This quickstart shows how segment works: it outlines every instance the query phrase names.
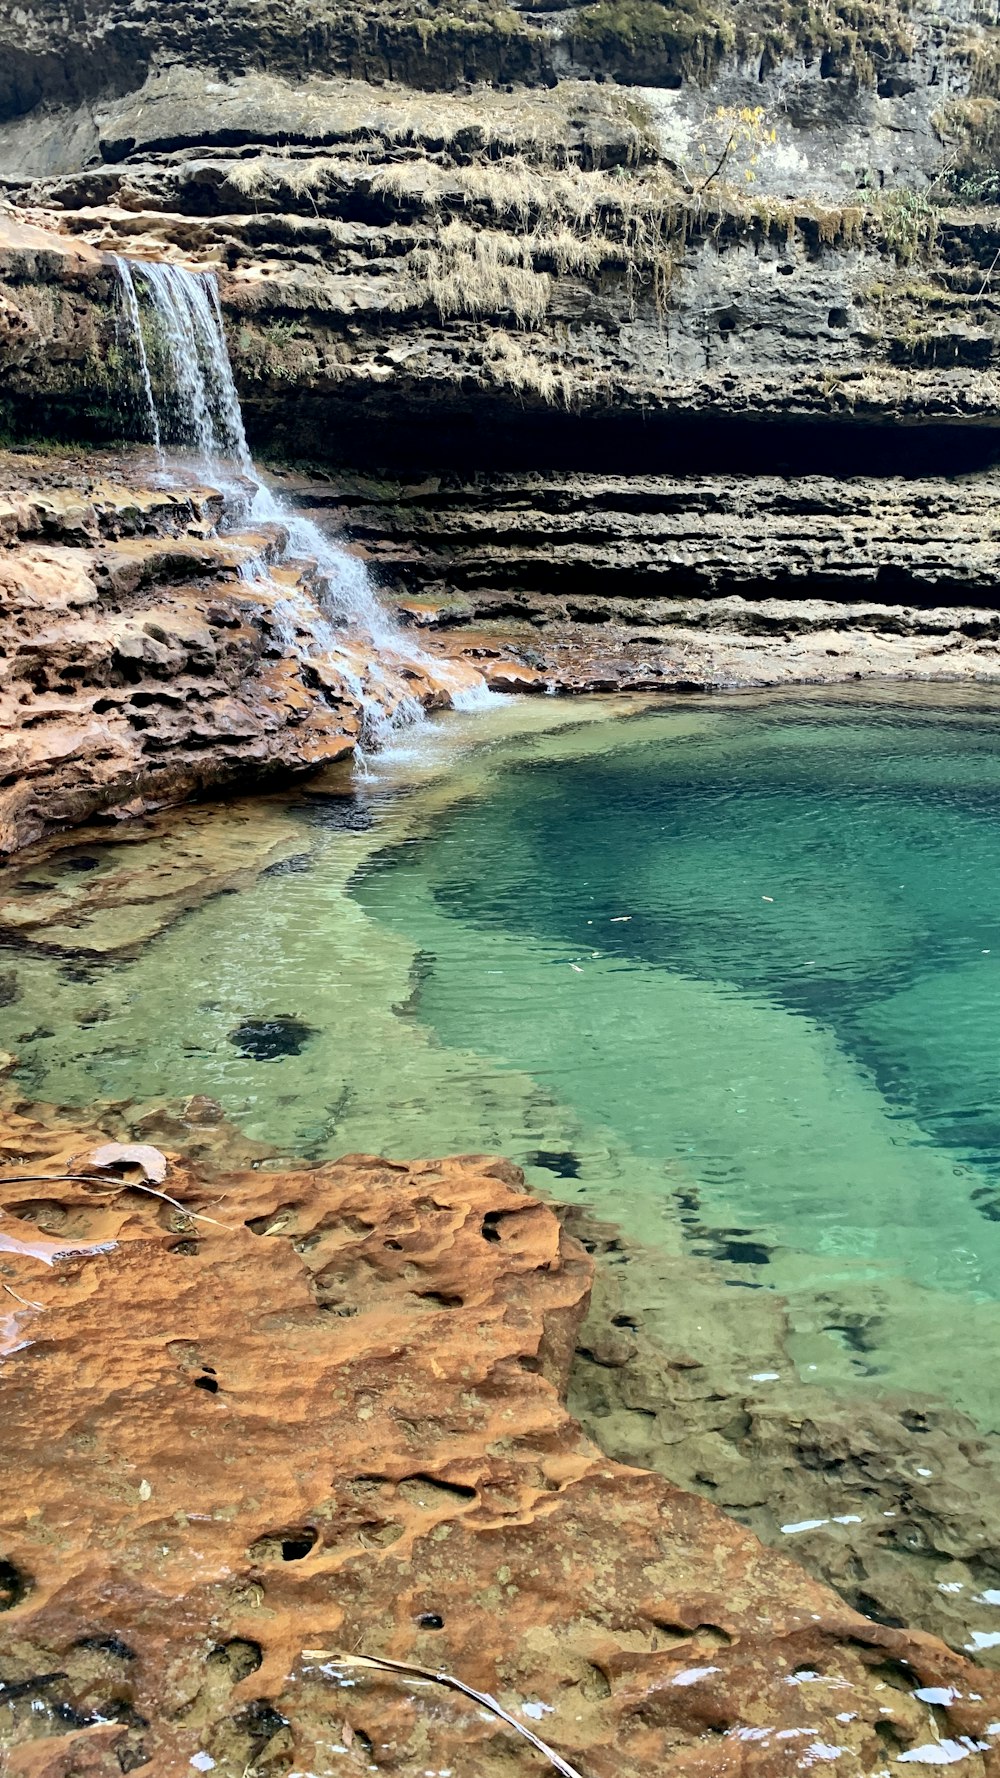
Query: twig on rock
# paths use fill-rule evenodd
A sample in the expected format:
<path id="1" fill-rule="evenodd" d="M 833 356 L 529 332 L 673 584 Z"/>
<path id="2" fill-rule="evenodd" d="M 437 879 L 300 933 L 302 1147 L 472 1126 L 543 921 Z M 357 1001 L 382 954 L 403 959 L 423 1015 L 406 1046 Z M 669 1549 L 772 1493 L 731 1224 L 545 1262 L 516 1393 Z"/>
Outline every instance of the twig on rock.
<path id="1" fill-rule="evenodd" d="M 24 1306 L 40 1310 L 45 1306 L 43 1304 L 22 1297 L 13 1288 L 4 1283 L 3 1289 L 13 1298 Z"/>
<path id="2" fill-rule="evenodd" d="M 489 1694 L 479 1692 L 456 1677 L 444 1672 L 432 1670 L 416 1664 L 378 1657 L 357 1654 L 345 1655 L 329 1651 L 305 1650 L 304 1654 L 311 1659 L 325 1660 L 339 1666 L 357 1666 L 394 1671 L 401 1674 L 419 1677 L 437 1683 L 454 1690 L 473 1700 L 523 1737 L 550 1762 L 563 1778 L 584 1778 L 579 1771 L 509 1713 Z"/>
<path id="3" fill-rule="evenodd" d="M 167 1203 L 192 1220 L 206 1222 L 223 1228 L 232 1226 L 192 1210 L 169 1195 L 144 1182 L 121 1180 L 114 1186 L 109 1186 L 106 1180 L 95 1174 L 82 1175 L 71 1173 L 61 1173 L 53 1175 L 0 1176 L 0 1186 L 16 1183 L 46 1183 L 70 1181 L 102 1186 L 107 1191 L 130 1189 L 145 1192 Z"/>
<path id="4" fill-rule="evenodd" d="M 197 1213 L 171 1196 L 146 1183 L 122 1181 L 122 1185 L 135 1190 L 145 1192 L 167 1203 L 192 1220 L 208 1223 L 220 1227 L 232 1227 L 202 1213 Z"/>
<path id="5" fill-rule="evenodd" d="M 990 279 L 1000 260 L 1000 249 L 998 249 L 979 289 L 976 294 L 980 298 L 985 292 L 989 283 Z"/>

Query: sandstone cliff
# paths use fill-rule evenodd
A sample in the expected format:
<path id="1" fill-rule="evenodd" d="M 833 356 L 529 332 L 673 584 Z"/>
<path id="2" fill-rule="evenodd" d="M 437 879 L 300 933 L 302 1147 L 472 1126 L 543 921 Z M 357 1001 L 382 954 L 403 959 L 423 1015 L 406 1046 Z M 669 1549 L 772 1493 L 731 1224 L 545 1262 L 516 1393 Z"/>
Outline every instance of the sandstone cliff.
<path id="1" fill-rule="evenodd" d="M 635 0 L 581 6 L 384 4 L 363 12 L 323 1 L 259 8 L 234 0 L 210 14 L 121 4 L 1 11 L 0 164 L 9 200 L 98 253 L 74 266 L 44 248 L 0 243 L 0 419 L 12 436 L 143 437 L 141 392 L 106 248 L 217 268 L 234 362 L 254 445 L 286 460 L 380 472 L 425 489 L 419 507 L 384 484 L 353 513 L 353 533 L 396 594 L 460 606 L 478 623 L 513 612 L 541 625 L 586 619 L 584 636 L 562 629 L 538 655 L 549 682 L 628 683 L 618 639 L 575 679 L 563 656 L 593 643 L 593 624 L 654 624 L 659 682 L 712 684 L 857 671 L 944 672 L 929 652 L 987 632 L 997 564 L 988 468 L 996 454 L 999 230 L 995 154 L 1000 33 L 994 4 L 826 0 L 821 5 Z M 745 596 L 822 600 L 805 627 L 842 630 L 844 600 L 879 608 L 863 630 L 920 635 L 927 607 L 932 648 L 891 659 L 878 649 L 814 659 L 686 656 L 677 630 L 800 632 L 794 611 L 732 616 L 710 601 Z M 463 543 L 445 477 L 480 477 L 458 505 L 476 516 Z M 511 524 L 511 482 L 515 505 L 539 515 L 533 534 Z M 530 681 L 530 646 L 514 665 Z M 661 608 L 680 594 L 689 613 Z"/>

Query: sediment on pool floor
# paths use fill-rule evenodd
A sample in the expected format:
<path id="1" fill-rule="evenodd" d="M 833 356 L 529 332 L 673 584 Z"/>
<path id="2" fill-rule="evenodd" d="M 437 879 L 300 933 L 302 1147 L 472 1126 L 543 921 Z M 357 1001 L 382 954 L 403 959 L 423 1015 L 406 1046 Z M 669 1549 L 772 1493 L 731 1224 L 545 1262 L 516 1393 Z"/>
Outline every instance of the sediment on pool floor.
<path id="1" fill-rule="evenodd" d="M 990 1666 L 1000 1661 L 1000 1636 L 994 1628 L 1000 1596 L 998 1559 L 1000 1442 L 942 1399 L 847 1385 L 840 1390 L 802 1379 L 789 1350 L 789 1306 L 772 1291 L 747 1297 L 744 1268 L 736 1263 L 653 1253 L 576 1206 L 561 1217 L 595 1257 L 595 1285 L 571 1371 L 567 1405 L 608 1456 L 656 1471 L 678 1486 L 696 1491 L 834 1588 L 857 1611 L 879 1623 L 925 1629 Z M 632 1260 L 627 1273 L 612 1263 L 624 1249 Z"/>

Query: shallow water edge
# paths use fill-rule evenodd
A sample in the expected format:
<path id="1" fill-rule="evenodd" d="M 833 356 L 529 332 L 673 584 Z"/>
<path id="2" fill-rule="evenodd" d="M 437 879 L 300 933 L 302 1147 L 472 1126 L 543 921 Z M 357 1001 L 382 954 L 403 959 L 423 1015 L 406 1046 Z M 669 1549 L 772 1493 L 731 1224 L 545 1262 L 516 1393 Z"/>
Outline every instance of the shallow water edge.
<path id="1" fill-rule="evenodd" d="M 234 1117 L 244 1133 L 230 1138 L 232 1161 L 386 1148 L 395 1155 L 481 1147 L 516 1155 L 536 1187 L 617 1228 L 594 1236 L 603 1274 L 629 1283 L 576 1363 L 574 1404 L 605 1449 L 704 1492 L 833 1581 L 853 1604 L 888 1621 L 920 1623 L 990 1659 L 994 1552 L 1000 1542 L 988 1508 L 995 1455 L 989 1380 L 973 1356 L 989 1338 L 994 1308 L 889 1278 L 813 1278 L 802 1254 L 772 1252 L 766 1291 L 751 1242 L 724 1232 L 680 1165 L 671 1174 L 590 1117 L 586 1131 L 554 1081 L 441 1040 L 422 1015 L 429 963 L 403 934 L 371 919 L 355 893 L 373 863 L 439 829 L 457 810 L 488 806 L 491 788 L 537 757 L 580 763 L 669 730 L 678 745 L 714 733 L 719 707 L 704 700 L 666 713 L 627 700 L 509 705 L 476 725 L 453 717 L 372 765 L 365 782 L 337 772 L 297 796 L 238 801 L 129 828 L 110 841 L 83 833 L 68 851 L 26 860 L 0 884 L 16 992 L 4 1010 L 5 1046 L 21 1054 L 12 1085 L 83 1106 L 100 1097 L 115 1104 L 115 1129 L 182 1144 L 202 1141 L 207 1103 Z M 286 972 L 297 930 L 293 900 L 272 895 L 307 887 L 318 843 L 323 861 L 323 982 L 315 981 L 315 896 L 299 924 L 307 973 Z M 902 695 L 893 688 L 886 703 L 968 709 L 968 694 Z M 216 984 L 196 1005 L 195 1029 L 177 1045 L 177 1017 L 190 1021 L 192 988 L 199 980 Z M 145 1030 L 143 1046 L 108 1044 L 104 1026 Z M 918 1326 L 940 1328 L 940 1386 Z M 966 1380 L 979 1429 L 957 1409 L 955 1377 Z M 316 1044 L 334 1005 L 333 1047 Z M 276 988 L 268 969 L 276 957 L 284 970 Z M 45 1021 L 76 1033 L 68 1044 Z M 163 1092 L 176 1106 L 164 1123 Z M 54 1004 L 73 1009 L 53 1022 Z"/>

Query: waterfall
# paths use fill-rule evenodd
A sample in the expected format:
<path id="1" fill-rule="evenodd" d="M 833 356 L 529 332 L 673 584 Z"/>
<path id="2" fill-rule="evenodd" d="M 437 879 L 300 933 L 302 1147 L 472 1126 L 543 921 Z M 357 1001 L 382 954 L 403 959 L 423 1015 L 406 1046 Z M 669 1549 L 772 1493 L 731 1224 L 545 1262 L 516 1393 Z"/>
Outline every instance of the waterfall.
<path id="1" fill-rule="evenodd" d="M 160 449 L 163 433 L 168 430 L 176 443 L 194 451 L 206 468 L 217 470 L 225 466 L 247 475 L 254 472 L 225 340 L 214 278 L 161 262 L 134 262 L 115 256 L 147 401 L 153 440 Z M 163 411 L 157 408 L 141 319 L 140 296 L 144 296 L 156 318 L 158 356 L 162 359 Z"/>
<path id="2" fill-rule="evenodd" d="M 159 456 L 161 452 L 160 424 L 153 393 L 152 381 L 142 328 L 138 298 L 129 261 L 115 255 L 115 261 L 119 277 L 129 340 L 136 354 L 145 398 L 146 414 L 153 442 Z"/>
<path id="3" fill-rule="evenodd" d="M 455 708 L 472 708 L 492 698 L 481 678 L 470 686 L 467 674 L 425 654 L 409 641 L 377 599 L 364 564 L 331 542 L 314 522 L 290 509 L 267 487 L 253 463 L 226 343 L 216 280 L 210 272 L 195 273 L 177 265 L 115 258 L 122 291 L 122 307 L 145 393 L 150 437 L 165 465 L 164 444 L 169 441 L 193 453 L 206 476 L 219 484 L 227 499 L 227 511 L 243 523 L 281 526 L 288 539 L 281 560 L 313 562 L 316 605 L 303 593 L 283 591 L 274 606 L 279 636 L 287 650 L 302 659 L 331 656 L 362 708 L 361 747 L 382 745 L 393 728 L 422 717 L 421 705 L 406 689 L 405 668 L 432 673 L 439 683 L 451 678 L 450 699 Z M 152 366 L 141 323 L 144 304 L 156 325 Z M 268 579 L 266 566 L 256 563 L 243 571 L 257 581 Z M 154 370 L 161 397 L 154 394 Z M 247 481 L 253 488 L 248 507 Z"/>

